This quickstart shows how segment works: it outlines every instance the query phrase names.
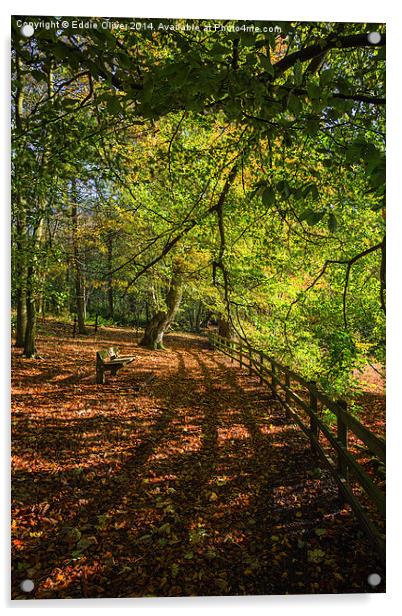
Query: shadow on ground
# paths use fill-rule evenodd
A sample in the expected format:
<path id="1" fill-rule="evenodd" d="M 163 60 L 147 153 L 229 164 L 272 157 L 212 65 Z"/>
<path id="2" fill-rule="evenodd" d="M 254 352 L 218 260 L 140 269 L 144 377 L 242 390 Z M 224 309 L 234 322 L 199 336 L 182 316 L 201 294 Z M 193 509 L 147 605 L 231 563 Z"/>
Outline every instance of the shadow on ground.
<path id="1" fill-rule="evenodd" d="M 335 485 L 309 449 L 308 441 L 297 427 L 290 423 L 280 406 L 260 383 L 220 354 L 209 349 L 205 338 L 186 335 L 168 335 L 166 351 L 152 352 L 137 347 L 134 337 L 125 330 L 104 330 L 96 337 L 73 338 L 67 329 L 54 323 L 50 331 L 43 330 L 40 342 L 43 360 L 23 360 L 14 352 L 13 377 L 13 598 L 184 596 L 309 593 L 370 592 L 366 577 L 372 572 L 384 573 L 348 508 L 340 509 Z M 123 353 L 135 352 L 136 360 L 103 386 L 95 384 L 95 349 L 117 342 Z M 36 583 L 33 593 L 24 596 L 19 583 L 28 577 Z"/>

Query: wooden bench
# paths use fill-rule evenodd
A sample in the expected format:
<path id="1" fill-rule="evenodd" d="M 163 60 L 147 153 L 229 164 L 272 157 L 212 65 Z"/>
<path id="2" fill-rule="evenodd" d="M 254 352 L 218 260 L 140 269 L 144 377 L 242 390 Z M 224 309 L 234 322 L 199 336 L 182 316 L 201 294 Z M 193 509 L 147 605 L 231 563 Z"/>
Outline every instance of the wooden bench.
<path id="1" fill-rule="evenodd" d="M 118 347 L 110 347 L 108 349 L 97 351 L 96 356 L 96 383 L 101 384 L 105 384 L 105 372 L 110 371 L 112 375 L 116 374 L 120 368 L 134 360 L 134 356 L 120 356 Z"/>

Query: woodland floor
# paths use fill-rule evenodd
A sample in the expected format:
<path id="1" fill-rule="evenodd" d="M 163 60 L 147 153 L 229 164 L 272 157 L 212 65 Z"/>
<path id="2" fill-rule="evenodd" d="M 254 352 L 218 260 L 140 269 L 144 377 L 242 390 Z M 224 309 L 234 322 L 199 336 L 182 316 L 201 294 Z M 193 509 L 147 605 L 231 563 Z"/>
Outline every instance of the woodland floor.
<path id="1" fill-rule="evenodd" d="M 140 348 L 130 330 L 111 328 L 99 330 L 97 336 L 72 338 L 71 327 L 51 320 L 41 326 L 38 347 L 43 358 L 36 360 L 21 359 L 19 350 L 13 350 L 12 480 L 13 528 L 12 597 L 19 599 L 102 597 L 178 596 L 373 592 L 366 579 L 374 572 L 385 574 L 348 507 L 340 507 L 334 482 L 310 451 L 309 443 L 258 379 L 209 347 L 205 337 L 173 333 L 166 337 L 167 350 L 152 352 Z M 137 359 L 114 376 L 106 375 L 106 385 L 95 385 L 95 350 L 116 343 L 123 354 L 135 354 Z M 20 583 L 28 577 L 36 584 L 30 594 L 21 592 Z M 383 581 L 374 592 L 385 592 Z M 379 391 L 369 394 L 381 398 Z"/>

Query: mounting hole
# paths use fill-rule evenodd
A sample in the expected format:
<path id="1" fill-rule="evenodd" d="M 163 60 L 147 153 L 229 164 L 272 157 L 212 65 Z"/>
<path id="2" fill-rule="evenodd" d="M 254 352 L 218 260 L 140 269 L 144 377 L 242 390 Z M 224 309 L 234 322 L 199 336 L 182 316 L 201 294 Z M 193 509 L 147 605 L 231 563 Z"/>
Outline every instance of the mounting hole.
<path id="1" fill-rule="evenodd" d="M 381 34 L 378 32 L 370 32 L 367 37 L 370 44 L 378 44 L 381 40 Z"/>
<path id="2" fill-rule="evenodd" d="M 21 582 L 20 587 L 23 592 L 28 592 L 26 593 L 32 592 L 33 588 L 34 590 L 34 585 L 33 581 L 29 579 L 26 579 Z"/>
<path id="3" fill-rule="evenodd" d="M 21 33 L 24 37 L 28 38 L 34 35 L 34 27 L 30 24 L 24 24 L 21 28 Z"/>
<path id="4" fill-rule="evenodd" d="M 381 581 L 381 577 L 380 575 L 376 573 L 373 573 L 368 576 L 367 580 L 370 586 L 371 586 L 375 587 L 379 585 Z"/>

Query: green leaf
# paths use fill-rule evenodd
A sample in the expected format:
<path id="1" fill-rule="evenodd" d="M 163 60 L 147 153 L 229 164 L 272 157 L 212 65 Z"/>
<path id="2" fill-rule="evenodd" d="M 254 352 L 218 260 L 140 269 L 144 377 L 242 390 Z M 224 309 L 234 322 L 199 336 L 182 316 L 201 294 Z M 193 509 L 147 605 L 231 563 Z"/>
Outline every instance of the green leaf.
<path id="1" fill-rule="evenodd" d="M 372 211 L 379 211 L 386 207 L 386 201 L 385 194 L 384 196 L 379 203 L 374 204 L 371 208 Z"/>
<path id="2" fill-rule="evenodd" d="M 331 233 L 335 233 L 336 229 L 337 231 L 338 224 L 336 216 L 331 212 L 328 217 L 328 228 Z"/>
<path id="3" fill-rule="evenodd" d="M 32 70 L 31 72 L 30 70 L 30 75 L 37 81 L 45 81 L 47 78 L 46 74 L 39 70 Z"/>
<path id="4" fill-rule="evenodd" d="M 295 190 L 293 190 L 293 197 L 298 200 L 302 199 L 303 197 L 303 189 L 299 187 Z"/>
<path id="5" fill-rule="evenodd" d="M 120 51 L 117 55 L 121 65 L 125 68 L 130 68 L 132 61 L 127 53 L 121 52 Z"/>
<path id="6" fill-rule="evenodd" d="M 325 557 L 325 553 L 323 550 L 319 549 L 314 549 L 316 550 L 308 550 L 307 553 L 307 560 L 310 562 L 317 563 L 321 561 Z"/>
<path id="7" fill-rule="evenodd" d="M 320 98 L 321 94 L 321 87 L 311 82 L 307 85 L 307 91 L 310 98 L 311 99 L 316 99 Z"/>
<path id="8" fill-rule="evenodd" d="M 251 200 L 255 198 L 255 197 L 260 191 L 261 190 L 260 187 L 257 187 L 249 193 L 248 198 Z"/>
<path id="9" fill-rule="evenodd" d="M 320 82 L 322 86 L 328 85 L 331 81 L 333 79 L 334 73 L 333 69 L 325 69 L 320 72 Z"/>
<path id="10" fill-rule="evenodd" d="M 117 98 L 113 96 L 114 97 L 109 97 L 107 100 L 107 107 L 108 111 L 112 114 L 117 114 L 121 112 L 122 110 L 121 104 Z"/>
<path id="11" fill-rule="evenodd" d="M 303 196 L 306 197 L 310 195 L 314 199 L 318 199 L 319 195 L 319 192 L 317 186 L 313 183 L 311 183 L 305 187 L 303 191 Z"/>
<path id="12" fill-rule="evenodd" d="M 304 211 L 300 217 L 301 222 L 302 221 L 306 221 L 309 226 L 313 226 L 319 223 L 322 219 L 325 213 L 326 212 L 317 212 L 310 209 Z"/>
<path id="13" fill-rule="evenodd" d="M 219 42 L 215 42 L 213 46 L 211 51 L 214 57 L 225 55 L 229 53 L 229 48 Z"/>
<path id="14" fill-rule="evenodd" d="M 256 38 L 254 34 L 250 32 L 243 31 L 239 33 L 242 45 L 246 47 L 248 47 L 255 46 L 256 42 Z"/>
<path id="15" fill-rule="evenodd" d="M 290 111 L 296 115 L 297 115 L 301 112 L 302 108 L 302 104 L 299 97 L 293 94 L 290 94 L 288 100 L 288 107 Z"/>
<path id="16" fill-rule="evenodd" d="M 275 203 L 275 195 L 274 191 L 271 186 L 270 188 L 269 186 L 264 189 L 264 190 L 262 194 L 262 200 L 264 205 L 268 207 L 269 207 Z"/>
<path id="17" fill-rule="evenodd" d="M 65 59 L 68 48 L 65 44 L 57 42 L 54 46 L 53 45 L 52 51 L 55 57 L 59 59 Z"/>
<path id="18" fill-rule="evenodd" d="M 265 71 L 266 72 L 272 76 L 274 76 L 274 69 L 270 61 L 269 57 L 263 54 L 259 54 L 258 58 L 260 63 L 262 67 Z"/>
<path id="19" fill-rule="evenodd" d="M 348 148 L 346 154 L 346 160 L 349 162 L 358 162 L 362 157 L 364 151 L 367 145 L 365 142 L 357 141 L 351 143 Z"/>
<path id="20" fill-rule="evenodd" d="M 163 533 L 170 534 L 171 530 L 171 528 L 170 523 L 166 523 L 159 527 L 158 532 L 160 534 L 165 534 Z"/>
<path id="21" fill-rule="evenodd" d="M 294 66 L 293 70 L 294 74 L 294 82 L 296 86 L 300 86 L 302 84 L 303 78 L 302 67 L 302 63 L 298 59 Z"/>
<path id="22" fill-rule="evenodd" d="M 306 130 L 307 134 L 311 136 L 315 136 L 318 132 L 320 128 L 320 125 L 318 120 L 314 119 L 310 119 L 309 121 L 308 119 L 306 126 Z"/>
<path id="23" fill-rule="evenodd" d="M 288 198 L 292 192 L 290 187 L 287 181 L 285 180 L 280 180 L 277 184 L 277 188 L 284 198 Z"/>

